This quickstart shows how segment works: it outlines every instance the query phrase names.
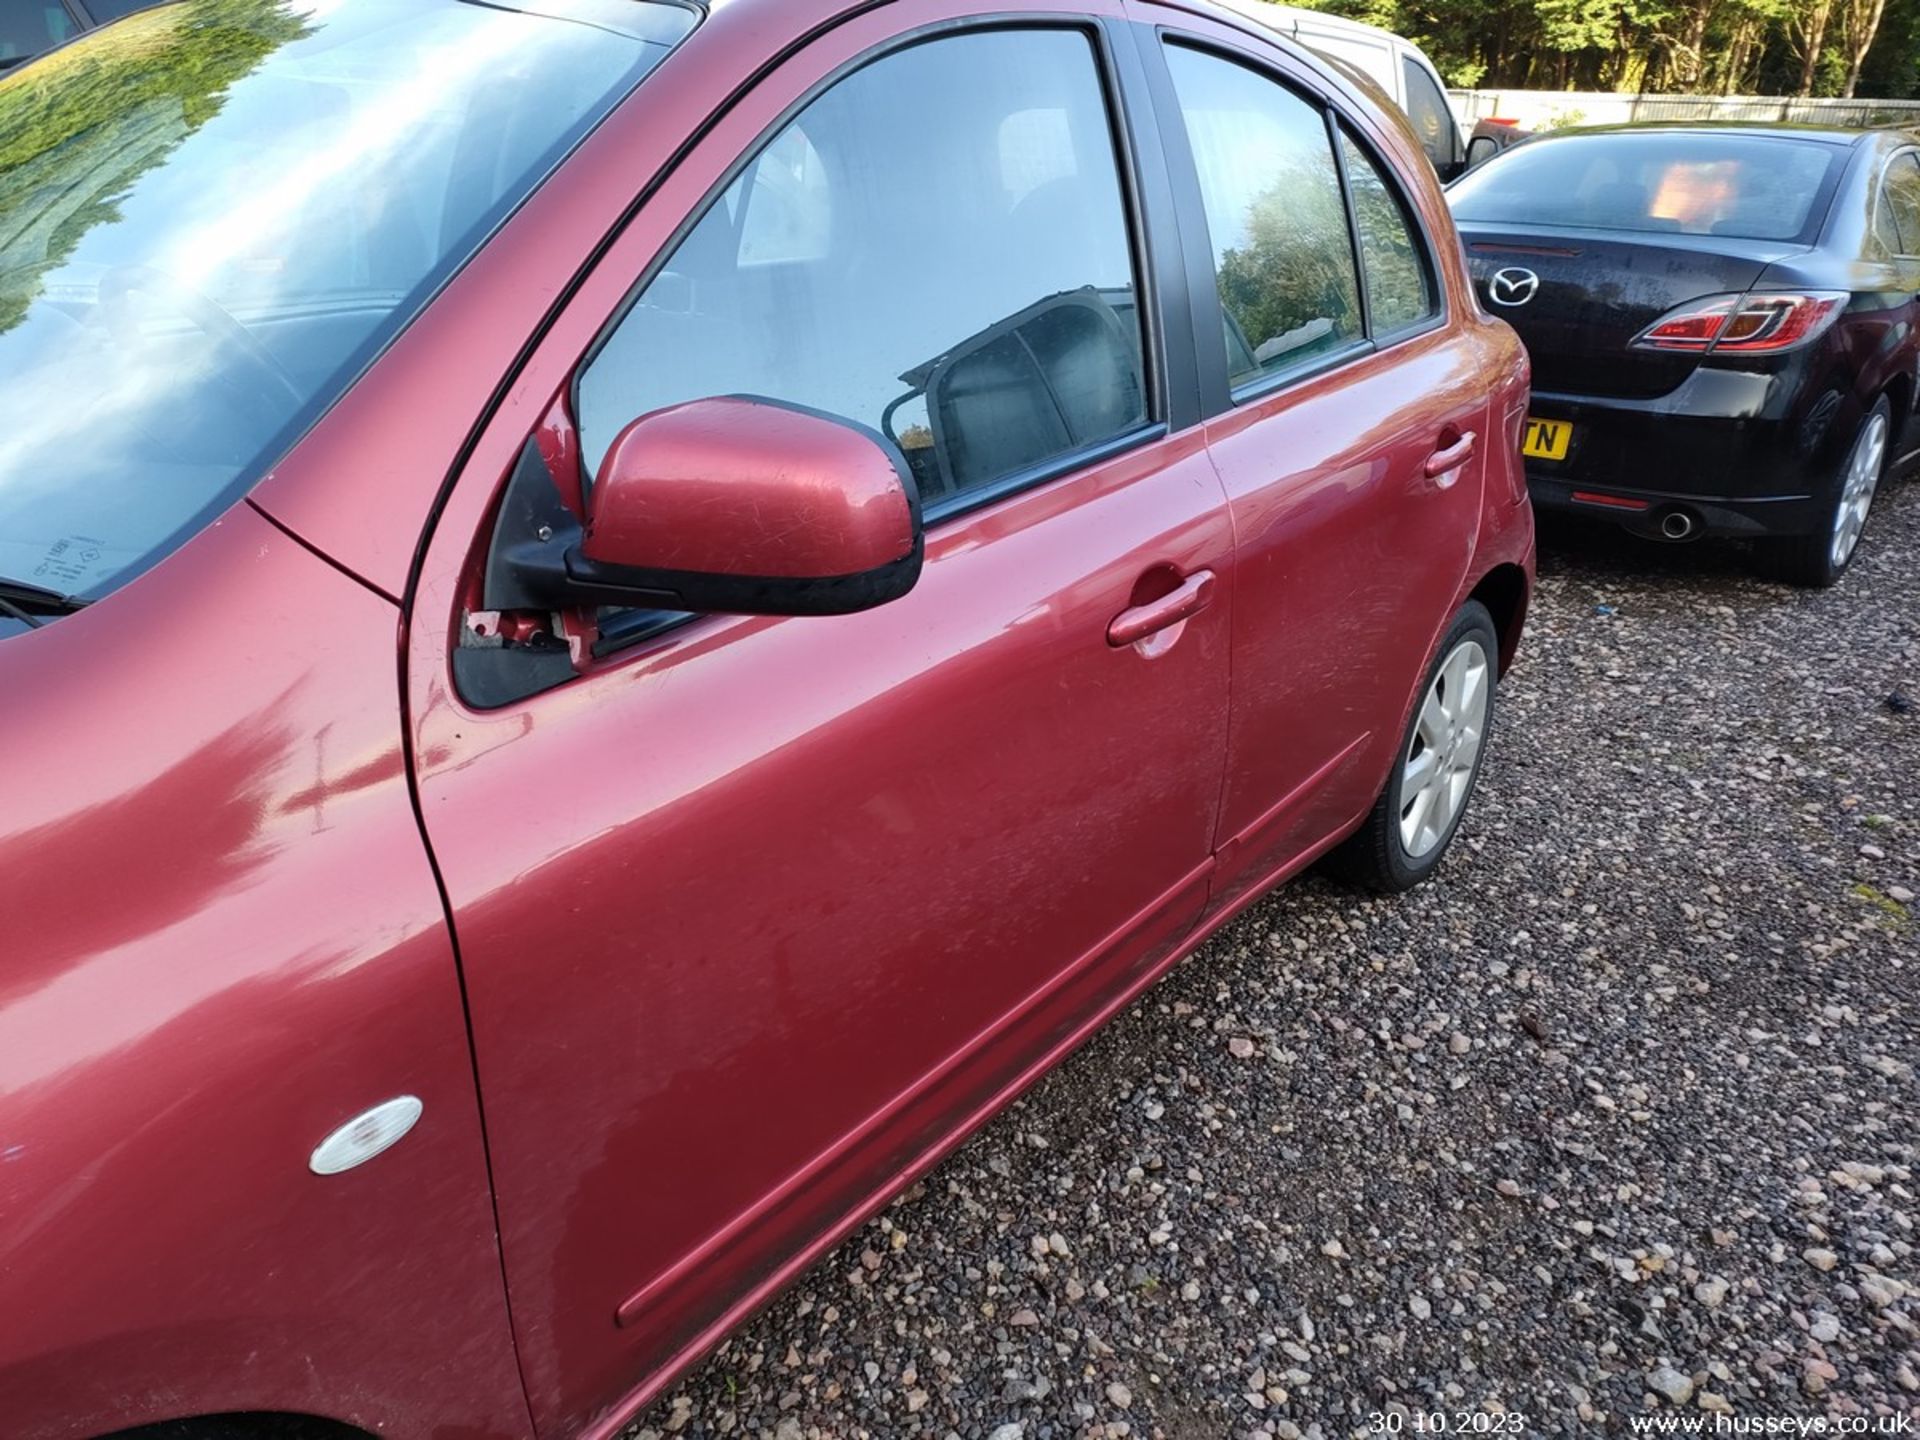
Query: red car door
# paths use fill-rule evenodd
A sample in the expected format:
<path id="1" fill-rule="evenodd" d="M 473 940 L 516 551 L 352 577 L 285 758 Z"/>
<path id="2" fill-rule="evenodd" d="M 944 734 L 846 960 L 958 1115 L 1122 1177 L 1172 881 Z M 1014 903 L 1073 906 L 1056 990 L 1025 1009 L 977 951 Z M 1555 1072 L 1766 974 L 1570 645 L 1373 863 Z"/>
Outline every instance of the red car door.
<path id="1" fill-rule="evenodd" d="M 1144 13 L 1170 27 L 1148 49 L 1175 186 L 1206 230 L 1189 232 L 1189 254 L 1213 258 L 1195 278 L 1197 328 L 1227 341 L 1199 347 L 1211 452 L 1227 487 L 1238 540 L 1232 721 L 1217 904 L 1226 905 L 1322 848 L 1372 805 L 1387 777 L 1426 661 L 1456 607 L 1478 535 L 1484 456 L 1495 441 L 1488 396 L 1511 369 L 1510 344 L 1446 293 L 1446 273 L 1412 194 L 1433 208 L 1442 204 L 1409 134 L 1389 137 L 1336 107 L 1305 68 L 1194 17 L 1147 5 Z"/>
<path id="2" fill-rule="evenodd" d="M 1191 931 L 1206 901 L 1226 744 L 1231 538 L 1223 494 L 1192 411 L 1181 277 L 1148 270 L 1125 125 L 1113 126 L 1115 67 L 1140 61 L 1098 18 L 907 35 L 885 9 L 840 26 L 773 71 L 703 137 L 617 240 L 536 349 L 473 451 L 422 562 L 407 662 L 422 813 L 459 936 L 521 1364 L 543 1431 L 606 1433 L 656 1388 L 666 1366 L 699 1348 L 1126 999 Z M 502 483 L 536 430 L 562 484 L 577 485 L 629 420 L 688 398 L 757 394 L 855 419 L 890 438 L 910 463 L 928 518 L 926 570 L 916 590 L 891 606 L 839 619 L 605 615 L 552 684 L 553 651 L 500 648 L 473 597 Z M 453 652 L 487 644 L 507 671 L 520 660 L 550 688 L 483 709 L 455 680 Z M 718 64 L 696 33 L 678 59 L 733 84 L 755 57 Z M 931 25 L 968 7 L 928 3 L 914 17 Z M 523 638 L 530 616 L 497 622 Z"/>

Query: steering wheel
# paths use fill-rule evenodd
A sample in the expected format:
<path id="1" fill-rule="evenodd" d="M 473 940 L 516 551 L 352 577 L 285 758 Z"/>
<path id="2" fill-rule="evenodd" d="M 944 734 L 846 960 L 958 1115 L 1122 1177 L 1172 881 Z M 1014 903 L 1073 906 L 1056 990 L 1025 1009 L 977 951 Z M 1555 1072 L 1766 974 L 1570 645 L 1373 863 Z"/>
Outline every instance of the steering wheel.
<path id="1" fill-rule="evenodd" d="M 266 405 L 275 419 L 283 419 L 309 398 L 288 371 L 254 335 L 206 295 L 165 272 L 147 265 L 120 265 L 107 272 L 98 284 L 98 304 L 109 329 L 125 342 L 135 336 L 134 321 L 126 306 L 136 292 L 156 297 L 193 324 L 229 354 L 243 361 L 252 396 Z"/>

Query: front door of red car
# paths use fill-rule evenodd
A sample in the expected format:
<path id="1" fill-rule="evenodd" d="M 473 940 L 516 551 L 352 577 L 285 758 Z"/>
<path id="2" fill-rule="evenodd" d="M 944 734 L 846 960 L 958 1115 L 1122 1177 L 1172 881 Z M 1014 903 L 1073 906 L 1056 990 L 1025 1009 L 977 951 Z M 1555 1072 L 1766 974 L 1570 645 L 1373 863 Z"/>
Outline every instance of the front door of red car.
<path id="1" fill-rule="evenodd" d="M 1186 17 L 1190 33 L 1164 32 L 1150 49 L 1175 178 L 1206 228 L 1190 235 L 1189 253 L 1212 258 L 1194 290 L 1211 301 L 1212 354 L 1201 348 L 1211 450 L 1228 490 L 1239 544 L 1235 614 L 1233 719 L 1217 905 L 1226 905 L 1313 852 L 1372 805 L 1389 773 L 1418 680 L 1458 601 L 1477 537 L 1485 456 L 1495 442 L 1488 401 L 1497 368 L 1488 339 L 1448 310 L 1439 260 L 1411 193 L 1434 182 L 1411 152 L 1397 170 L 1381 137 L 1317 88 L 1320 82 L 1279 55 L 1260 57 L 1232 35 Z"/>
<path id="2" fill-rule="evenodd" d="M 633 1402 L 632 1386 L 713 1334 L 1122 1000 L 1190 931 L 1205 903 L 1226 746 L 1230 534 L 1222 491 L 1197 426 L 1168 424 L 1171 287 L 1145 284 L 1131 165 L 1116 140 L 1112 46 L 1100 22 L 1006 25 L 903 36 L 885 10 L 845 24 L 773 73 L 701 141 L 613 246 L 532 358 L 476 449 L 425 558 L 411 634 L 410 683 L 422 813 L 454 917 L 466 981 L 513 1314 L 536 1417 L 559 1433 Z M 693 398 L 760 395 L 860 422 L 900 450 L 918 484 L 928 520 L 924 577 L 907 598 L 857 616 L 794 619 L 603 613 L 556 685 L 553 653 L 515 646 L 486 663 L 550 668 L 544 691 L 487 707 L 461 689 L 449 659 L 458 645 L 499 647 L 494 623 L 471 612 L 498 489 L 534 430 L 564 485 L 587 474 L 632 419 Z"/>

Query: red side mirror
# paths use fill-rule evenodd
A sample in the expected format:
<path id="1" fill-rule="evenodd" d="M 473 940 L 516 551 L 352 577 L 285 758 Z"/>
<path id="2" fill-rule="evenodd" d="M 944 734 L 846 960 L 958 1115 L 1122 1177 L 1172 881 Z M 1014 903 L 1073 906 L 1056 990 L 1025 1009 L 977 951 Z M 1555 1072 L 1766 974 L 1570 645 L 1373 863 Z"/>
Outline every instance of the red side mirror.
<path id="1" fill-rule="evenodd" d="M 852 613 L 896 600 L 917 583 L 924 555 L 918 490 L 899 450 L 875 432 L 822 413 L 754 397 L 698 399 L 632 421 L 608 450 L 587 499 L 588 521 L 581 530 L 531 445 L 511 482 L 489 564 L 487 595 L 493 609 L 605 605 L 699 612 L 813 615 Z"/>
<path id="2" fill-rule="evenodd" d="M 817 412 L 752 398 L 704 399 L 659 411 L 632 422 L 609 448 L 593 486 L 582 554 L 598 570 L 650 575 L 649 584 L 701 598 L 696 608 L 783 613 L 866 608 L 901 595 L 913 580 L 901 567 L 918 567 L 920 527 L 914 487 L 904 462 L 879 435 Z"/>

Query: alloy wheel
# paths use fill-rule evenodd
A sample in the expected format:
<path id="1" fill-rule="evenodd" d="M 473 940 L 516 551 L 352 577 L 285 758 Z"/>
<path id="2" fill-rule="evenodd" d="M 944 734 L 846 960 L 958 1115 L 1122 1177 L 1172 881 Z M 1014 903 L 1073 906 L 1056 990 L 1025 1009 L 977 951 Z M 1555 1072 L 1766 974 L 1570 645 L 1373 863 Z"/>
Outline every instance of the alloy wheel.
<path id="1" fill-rule="evenodd" d="M 1831 545 L 1831 562 L 1836 570 L 1846 565 L 1857 544 L 1866 522 L 1884 466 L 1889 430 L 1885 413 L 1876 412 L 1869 417 L 1855 443 L 1844 472 L 1842 494 L 1835 514 Z"/>
<path id="2" fill-rule="evenodd" d="M 1487 653 L 1478 639 L 1466 638 L 1451 652 L 1440 667 L 1425 698 L 1403 764 L 1400 792 L 1400 839 L 1407 855 L 1418 861 L 1448 839 L 1471 789 L 1487 726 L 1491 696 L 1491 668 Z"/>

